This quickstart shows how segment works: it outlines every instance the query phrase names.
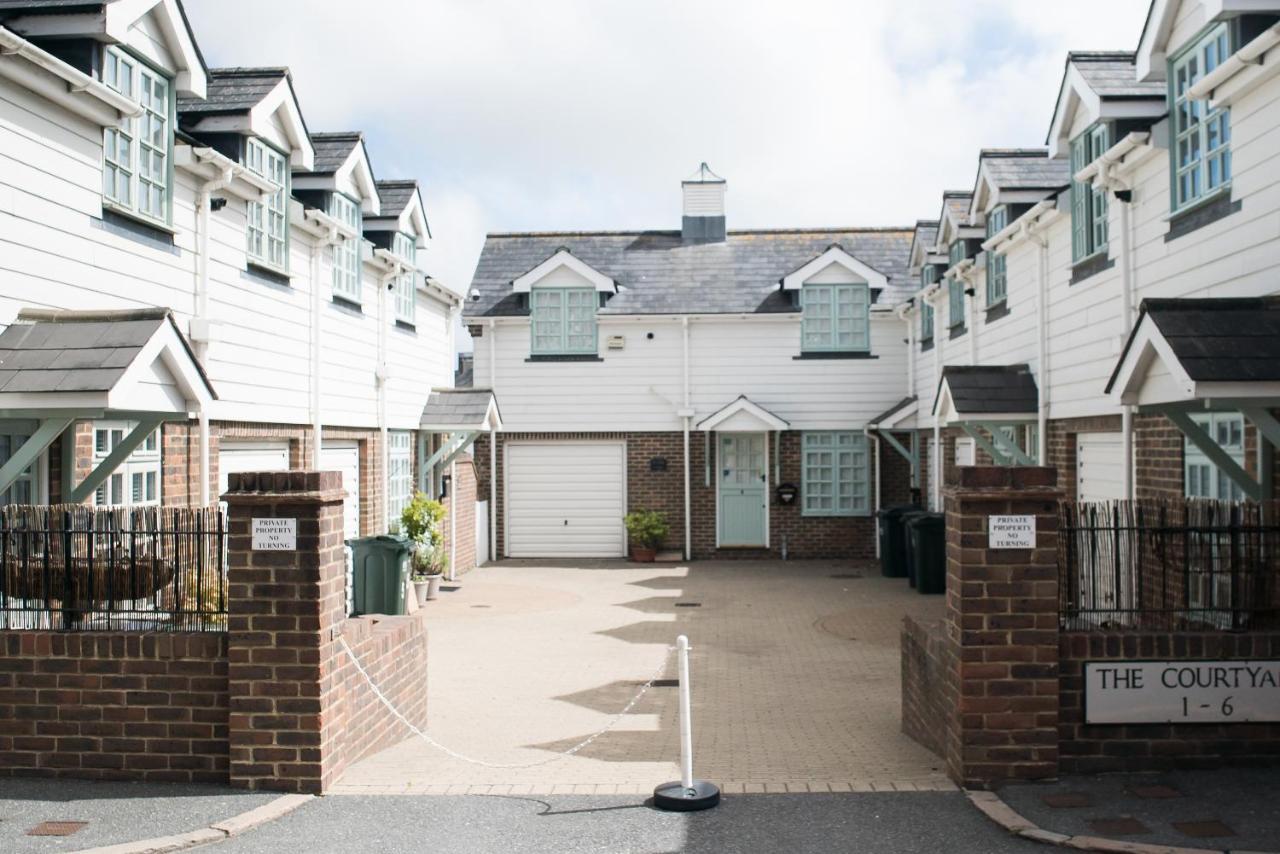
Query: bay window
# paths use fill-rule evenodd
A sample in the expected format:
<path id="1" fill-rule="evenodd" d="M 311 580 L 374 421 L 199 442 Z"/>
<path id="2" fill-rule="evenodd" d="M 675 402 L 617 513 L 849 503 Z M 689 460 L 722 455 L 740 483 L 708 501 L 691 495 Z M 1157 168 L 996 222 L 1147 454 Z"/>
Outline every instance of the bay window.
<path id="1" fill-rule="evenodd" d="M 284 154 L 258 139 L 247 139 L 244 164 L 253 172 L 271 182 L 276 188 L 265 201 L 248 203 L 247 250 L 250 260 L 282 272 L 288 272 L 288 227 L 287 210 L 290 175 L 287 159 Z"/>
<path id="2" fill-rule="evenodd" d="M 103 54 L 102 82 L 111 89 L 139 103 L 143 111 L 139 117 L 122 119 L 118 126 L 105 128 L 104 135 L 103 192 L 105 202 L 113 208 L 164 224 L 169 223 L 171 210 L 171 159 L 173 144 L 174 93 L 170 80 L 148 65 L 117 47 L 108 47 Z"/>

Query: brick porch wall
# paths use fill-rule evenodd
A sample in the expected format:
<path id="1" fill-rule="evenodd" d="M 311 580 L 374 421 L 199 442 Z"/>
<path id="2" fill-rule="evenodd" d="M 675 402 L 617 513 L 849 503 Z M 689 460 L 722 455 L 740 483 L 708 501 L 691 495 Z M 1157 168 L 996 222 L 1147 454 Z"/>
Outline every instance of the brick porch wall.
<path id="1" fill-rule="evenodd" d="M 444 522 L 446 547 L 453 554 L 453 544 L 450 538 L 452 527 L 450 517 L 457 511 L 456 527 L 458 539 L 455 558 L 452 567 L 456 575 L 467 572 L 476 567 L 476 539 L 475 535 L 477 487 L 476 467 L 471 455 L 461 455 L 457 460 L 456 477 L 444 502 L 448 513 Z"/>
<path id="2" fill-rule="evenodd" d="M 229 763 L 228 722 L 227 635 L 219 633 L 170 633 L 7 631 L 0 634 L 0 775 L 181 782 L 227 783 Z"/>

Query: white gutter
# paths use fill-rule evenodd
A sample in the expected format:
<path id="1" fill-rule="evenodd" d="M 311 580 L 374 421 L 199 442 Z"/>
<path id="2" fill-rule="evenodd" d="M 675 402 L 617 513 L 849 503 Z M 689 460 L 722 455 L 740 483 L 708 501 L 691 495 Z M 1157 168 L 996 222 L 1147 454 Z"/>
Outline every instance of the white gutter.
<path id="1" fill-rule="evenodd" d="M 996 234 L 985 240 L 981 245 L 984 250 L 989 252 L 993 251 L 997 254 L 1006 254 L 1008 249 L 1027 236 L 1025 229 L 1028 226 L 1034 226 L 1045 213 L 1056 208 L 1056 202 L 1052 199 L 1047 199 L 1039 202 Z"/>
<path id="2" fill-rule="evenodd" d="M 489 533 L 490 545 L 489 554 L 491 562 L 500 559 L 497 550 L 497 529 L 499 516 L 497 505 L 497 431 L 490 431 L 490 452 L 489 477 L 490 504 L 489 509 Z M 489 356 L 489 388 L 496 396 L 496 325 L 491 317 L 488 322 Z M 505 525 L 506 520 L 504 516 L 502 520 Z"/>
<path id="3" fill-rule="evenodd" d="M 312 247 L 311 263 L 310 328 L 310 403 L 312 427 L 312 463 L 315 468 L 319 468 L 322 451 L 322 368 L 321 351 L 322 334 L 321 257 L 324 249 L 330 248 L 340 240 L 337 220 L 308 208 L 304 213 L 304 219 L 323 230 L 316 233 L 317 239 Z"/>
<path id="4" fill-rule="evenodd" d="M 7 29 L 0 27 L 0 60 L 19 57 L 52 76 L 65 85 L 59 88 L 55 82 L 23 71 L 15 62 L 0 61 L 0 75 L 36 92 L 78 115 L 96 122 L 102 122 L 107 117 L 102 110 L 92 108 L 76 95 L 83 94 L 117 114 L 114 121 L 143 115 L 141 104 L 116 92 L 99 81 L 57 58 Z"/>
<path id="5" fill-rule="evenodd" d="M 867 429 L 863 432 L 871 440 L 873 448 L 873 457 L 875 461 L 873 508 L 873 517 L 876 525 L 880 524 L 878 515 L 881 508 L 881 452 L 879 436 Z M 874 536 L 875 548 L 875 555 L 877 559 L 881 558 L 881 539 L 878 533 Z"/>
<path id="6" fill-rule="evenodd" d="M 907 327 L 907 344 L 908 348 L 907 369 L 907 396 L 915 397 L 915 332 L 916 326 L 913 318 L 909 316 L 911 307 L 905 304 L 898 308 L 896 313 L 899 318 L 904 321 Z"/>
<path id="7" fill-rule="evenodd" d="M 1210 98 L 1215 90 L 1227 80 L 1250 65 L 1260 65 L 1265 53 L 1280 43 L 1280 22 L 1273 25 L 1220 64 L 1217 68 L 1203 77 L 1187 90 L 1187 97 L 1194 100 L 1205 100 Z"/>
<path id="8" fill-rule="evenodd" d="M 1114 177 L 1118 171 L 1114 167 L 1122 165 L 1125 157 L 1132 152 L 1148 143 L 1150 136 L 1149 132 L 1131 132 L 1077 172 L 1073 177 L 1077 182 L 1098 184 L 1100 180 L 1102 187 L 1113 187 Z M 1128 189 L 1125 184 L 1121 189 Z"/>
<path id="9" fill-rule="evenodd" d="M 1037 463 L 1042 466 L 1047 465 L 1047 427 L 1049 404 L 1048 337 L 1048 240 L 1042 233 L 1048 227 L 1024 218 L 1021 228 L 1023 239 L 1033 242 L 1037 247 L 1037 313 L 1036 317 L 1038 377 L 1037 388 Z"/>

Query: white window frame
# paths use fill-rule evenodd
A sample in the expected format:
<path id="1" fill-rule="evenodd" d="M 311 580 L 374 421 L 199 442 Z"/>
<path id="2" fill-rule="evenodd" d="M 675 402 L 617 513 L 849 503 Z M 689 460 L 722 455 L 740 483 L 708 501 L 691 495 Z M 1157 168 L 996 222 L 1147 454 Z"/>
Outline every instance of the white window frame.
<path id="1" fill-rule="evenodd" d="M 411 265 L 412 270 L 396 277 L 394 284 L 394 320 L 413 326 L 416 322 L 416 299 L 417 265 L 416 259 L 417 247 L 415 238 L 402 232 L 396 232 L 393 239 L 392 252 L 397 256 Z"/>
<path id="2" fill-rule="evenodd" d="M 595 356 L 598 351 L 598 337 L 596 319 L 596 309 L 598 305 L 598 292 L 593 288 L 534 287 L 530 290 L 531 354 L 535 356 Z"/>
<path id="3" fill-rule="evenodd" d="M 103 52 L 102 82 L 111 89 L 140 104 L 144 110 L 139 117 L 122 119 L 118 126 L 105 127 L 103 141 L 103 203 L 105 207 L 168 226 L 171 221 L 173 172 L 172 161 L 174 141 L 175 101 L 173 81 L 155 68 L 118 46 L 109 46 Z"/>
<path id="4" fill-rule="evenodd" d="M 329 215 L 355 231 L 355 236 L 342 238 L 331 247 L 332 274 L 332 295 L 358 304 L 362 303 L 362 212 L 359 204 L 342 193 L 335 192 L 330 195 Z"/>
<path id="5" fill-rule="evenodd" d="M 95 491 L 94 504 L 98 506 L 133 507 L 160 506 L 162 498 L 161 427 L 157 427 L 133 453 L 112 472 Z M 118 421 L 94 421 L 93 426 L 93 463 L 95 467 L 103 462 L 120 442 L 137 427 L 136 422 Z"/>
<path id="6" fill-rule="evenodd" d="M 287 274 L 289 270 L 289 241 L 288 206 L 290 179 L 288 156 L 260 138 L 246 138 L 245 151 L 245 165 L 251 171 L 275 185 L 278 189 L 262 202 L 247 202 L 246 251 L 251 262 Z"/>
<path id="7" fill-rule="evenodd" d="M 855 431 L 804 431 L 801 438 L 801 510 L 803 516 L 824 517 L 870 516 L 870 486 L 873 474 L 867 436 Z"/>
<path id="8" fill-rule="evenodd" d="M 849 352 L 866 353 L 870 351 L 870 286 L 866 283 L 840 283 L 836 284 L 804 284 L 801 289 L 801 309 L 802 353 Z"/>
<path id="9" fill-rule="evenodd" d="M 1171 178 L 1171 210 L 1175 213 L 1228 190 L 1231 184 L 1230 111 L 1227 107 L 1210 108 L 1210 102 L 1188 98 L 1187 92 L 1196 82 L 1215 69 L 1230 56 L 1233 38 L 1229 22 L 1221 22 L 1214 25 L 1169 61 L 1169 100 L 1172 136 L 1170 156 Z"/>
<path id="10" fill-rule="evenodd" d="M 414 480 L 412 462 L 414 435 L 412 431 L 400 431 L 394 430 L 388 432 L 388 472 L 387 497 L 390 523 L 394 526 L 399 526 L 402 513 L 411 501 L 414 493 Z"/>

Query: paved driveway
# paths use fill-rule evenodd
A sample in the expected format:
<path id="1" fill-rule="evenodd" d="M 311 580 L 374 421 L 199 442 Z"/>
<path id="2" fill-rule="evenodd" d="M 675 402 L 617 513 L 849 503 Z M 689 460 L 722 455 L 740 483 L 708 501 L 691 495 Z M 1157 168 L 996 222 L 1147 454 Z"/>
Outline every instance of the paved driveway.
<path id="1" fill-rule="evenodd" d="M 619 562 L 573 566 L 507 562 L 475 571 L 430 606 L 429 734 L 443 745 L 480 762 L 462 761 L 415 737 L 354 765 L 337 785 L 336 794 L 641 794 L 678 775 L 677 688 L 654 686 L 613 728 L 571 757 L 553 758 L 604 727 L 654 674 L 673 680 L 676 668 L 667 648 L 681 632 L 690 636 L 696 774 L 723 784 L 726 792 L 778 792 L 949 789 L 938 759 L 899 732 L 899 627 L 902 615 L 941 616 L 942 598 L 917 596 L 902 580 L 881 579 L 876 569 L 843 563 L 736 561 L 644 566 Z"/>

